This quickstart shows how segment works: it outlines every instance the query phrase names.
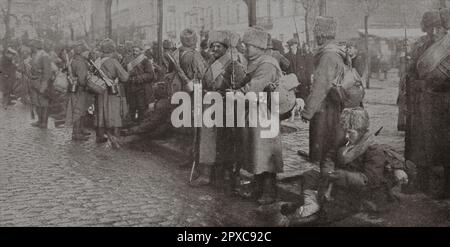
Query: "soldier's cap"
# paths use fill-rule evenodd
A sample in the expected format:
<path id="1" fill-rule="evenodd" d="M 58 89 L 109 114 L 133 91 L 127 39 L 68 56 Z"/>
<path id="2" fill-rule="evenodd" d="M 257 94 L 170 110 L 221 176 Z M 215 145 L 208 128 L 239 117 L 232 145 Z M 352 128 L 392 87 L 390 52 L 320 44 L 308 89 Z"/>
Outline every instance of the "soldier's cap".
<path id="1" fill-rule="evenodd" d="M 336 36 L 337 26 L 337 22 L 334 17 L 322 16 L 318 16 L 315 21 L 314 29 L 313 30 L 316 37 L 333 38 L 337 37 Z"/>
<path id="2" fill-rule="evenodd" d="M 298 40 L 294 38 L 291 38 L 291 39 L 287 41 L 287 44 L 290 46 L 296 44 L 298 44 Z"/>
<path id="3" fill-rule="evenodd" d="M 215 43 L 219 43 L 227 47 L 227 48 L 230 47 L 230 34 L 232 34 L 228 31 L 222 30 L 218 30 L 220 31 L 210 31 L 209 34 L 208 46 L 211 47 L 211 45 Z"/>
<path id="4" fill-rule="evenodd" d="M 17 55 L 17 51 L 16 51 L 10 47 L 7 47 L 9 48 L 5 51 L 8 53 L 15 55 Z"/>
<path id="5" fill-rule="evenodd" d="M 261 49 L 265 50 L 268 48 L 269 34 L 264 29 L 257 27 L 250 27 L 244 34 L 242 39 L 243 43 L 257 47 Z"/>

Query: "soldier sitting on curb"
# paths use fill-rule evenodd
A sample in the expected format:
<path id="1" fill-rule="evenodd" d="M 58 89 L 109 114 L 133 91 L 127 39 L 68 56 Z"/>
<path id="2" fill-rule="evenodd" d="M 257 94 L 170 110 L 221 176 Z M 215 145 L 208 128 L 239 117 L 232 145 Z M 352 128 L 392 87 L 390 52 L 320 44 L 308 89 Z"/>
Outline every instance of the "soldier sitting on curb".
<path id="1" fill-rule="evenodd" d="M 279 204 L 278 225 L 287 226 L 308 223 L 318 220 L 320 212 L 321 220 L 332 221 L 344 218 L 365 209 L 378 212 L 388 202 L 393 200 L 391 189 L 396 185 L 409 183 L 408 178 L 413 179 L 412 173 L 410 177 L 406 173 L 415 170 L 404 163 L 392 162 L 390 151 L 375 142 L 375 134 L 369 133 L 369 117 L 367 111 L 361 108 L 350 108 L 343 111 L 340 122 L 346 134 L 347 143 L 340 146 L 339 150 L 329 152 L 325 160 L 321 165 L 321 172 L 314 171 L 306 172 L 303 176 L 303 190 L 304 204 L 297 208 L 287 209 L 293 205 L 285 204 Z"/>

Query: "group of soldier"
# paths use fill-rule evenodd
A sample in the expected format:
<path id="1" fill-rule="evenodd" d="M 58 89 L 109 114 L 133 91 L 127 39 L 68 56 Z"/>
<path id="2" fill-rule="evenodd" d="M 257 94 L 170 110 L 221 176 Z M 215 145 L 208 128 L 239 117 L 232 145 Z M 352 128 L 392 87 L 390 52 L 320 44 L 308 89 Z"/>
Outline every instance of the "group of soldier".
<path id="1" fill-rule="evenodd" d="M 335 41 L 337 23 L 333 17 L 318 17 L 315 22 L 314 33 L 318 48 L 313 56 L 308 46 L 301 47 L 298 39 L 288 40 L 289 53 L 284 53 L 283 45 L 262 28 L 252 26 L 242 36 L 227 30 L 209 32 L 207 39 L 199 42 L 196 31 L 187 29 L 180 33 L 181 47 L 176 49 L 170 41 L 164 41 L 162 62 L 159 66 L 153 60 L 155 49 L 144 49 L 138 43 L 126 42 L 124 47 L 117 47 L 112 39 L 105 39 L 91 50 L 83 40 L 61 50 L 57 58 L 47 53 L 41 40 L 30 40 L 31 56 L 24 60 L 24 70 L 30 84 L 30 98 L 38 119 L 32 126 L 45 129 L 48 125 L 49 107 L 52 103 L 51 92 L 55 87 L 54 71 L 60 66 L 69 79 L 65 108 L 67 125 L 72 124 L 72 137 L 74 141 L 86 141 L 89 134 L 84 125 L 90 105 L 94 105 L 96 136 L 97 143 L 103 143 L 123 135 L 155 132 L 170 123 L 170 113 L 177 107 L 169 100 L 174 93 L 185 92 L 193 96 L 193 85 L 201 83 L 203 93 L 218 92 L 225 96 L 226 92 L 255 93 L 273 91 L 273 82 L 279 82 L 284 73 L 296 75 L 301 84 L 296 95 L 305 100 L 305 106 L 300 112 L 302 120 L 310 123 L 310 148 L 307 160 L 320 166 L 320 170 L 304 173 L 302 190 L 304 204 L 300 206 L 287 203 L 277 204 L 276 175 L 283 171 L 281 136 L 261 138 L 262 127 L 239 127 L 229 128 L 207 127 L 183 128 L 192 139 L 192 150 L 187 165 L 196 164 L 189 184 L 194 187 L 213 185 L 252 198 L 261 205 L 270 205 L 278 211 L 278 225 L 290 225 L 316 220 L 323 211 L 329 219 L 338 212 L 355 212 L 363 207 L 375 210 L 380 201 L 392 199 L 392 186 L 415 181 L 412 163 L 418 166 L 419 187 L 425 190 L 432 162 L 445 165 L 445 194 L 450 191 L 447 146 L 450 141 L 449 118 L 446 78 L 438 83 L 417 73 L 417 62 L 424 52 L 446 34 L 448 11 L 425 13 L 422 25 L 427 36 L 419 40 L 412 54 L 413 60 L 405 77 L 408 112 L 406 142 L 406 159 L 411 162 L 403 162 L 389 148 L 379 145 L 374 141 L 376 134 L 369 132 L 369 117 L 360 99 L 347 105 L 337 86 L 345 75 L 356 55 L 350 44 Z M 248 195 L 239 191 L 239 181 L 241 168 L 253 175 L 252 192 Z M 93 94 L 92 87 L 95 78 L 101 79 L 105 77 L 114 83 L 106 90 Z M 6 61 L 18 53 L 8 48 L 2 61 L 2 71 L 7 71 Z M 420 115 L 424 103 L 434 118 Z M 441 145 L 432 145 L 433 139 L 438 137 Z M 203 103 L 203 111 L 212 105 Z M 9 104 L 9 97 L 3 97 L 5 104 Z M 435 119 L 428 126 L 425 120 Z M 432 129 L 432 135 L 427 136 L 427 130 Z M 433 96 L 426 99 L 425 92 Z M 149 103 L 155 104 L 150 110 Z M 196 49 L 200 43 L 201 51 Z M 12 73 L 9 79 L 14 80 Z"/>

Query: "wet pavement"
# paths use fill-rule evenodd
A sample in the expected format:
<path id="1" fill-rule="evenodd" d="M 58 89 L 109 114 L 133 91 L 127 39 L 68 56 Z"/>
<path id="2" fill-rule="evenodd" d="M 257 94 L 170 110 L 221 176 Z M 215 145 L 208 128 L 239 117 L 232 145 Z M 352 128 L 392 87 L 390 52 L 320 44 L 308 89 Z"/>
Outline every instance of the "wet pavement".
<path id="1" fill-rule="evenodd" d="M 125 148 L 114 150 L 107 145 L 96 145 L 93 139 L 85 143 L 73 143 L 70 139 L 71 132 L 67 129 L 55 129 L 51 120 L 49 130 L 36 129 L 30 126 L 31 121 L 29 112 L 26 107 L 19 103 L 7 110 L 0 109 L 0 226 L 256 226 L 266 225 L 264 221 L 258 221 L 254 212 L 255 204 L 219 193 L 212 188 L 192 189 L 186 183 L 189 177 L 189 169 L 181 169 L 177 168 L 180 161 L 164 159 L 161 153 L 144 152 Z"/>

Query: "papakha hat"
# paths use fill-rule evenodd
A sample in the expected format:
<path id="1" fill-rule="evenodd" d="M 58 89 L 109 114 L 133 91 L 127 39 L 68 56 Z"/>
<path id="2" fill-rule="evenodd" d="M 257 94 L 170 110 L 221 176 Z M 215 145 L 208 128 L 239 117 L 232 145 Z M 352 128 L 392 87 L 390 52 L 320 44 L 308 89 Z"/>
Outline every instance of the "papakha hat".
<path id="1" fill-rule="evenodd" d="M 253 27 L 251 27 L 244 33 L 243 38 L 243 43 L 257 47 L 264 50 L 268 49 L 269 33 L 268 33 L 261 28 Z"/>
<path id="2" fill-rule="evenodd" d="M 421 23 L 422 31 L 426 31 L 426 29 L 433 28 L 442 27 L 442 22 L 440 13 L 436 10 L 437 11 L 428 11 L 424 13 Z"/>
<path id="3" fill-rule="evenodd" d="M 164 40 L 163 43 L 163 48 L 165 49 L 169 49 L 173 48 L 173 43 L 169 40 Z"/>
<path id="4" fill-rule="evenodd" d="M 215 43 L 219 43 L 222 44 L 228 48 L 229 46 L 230 48 L 230 35 L 231 33 L 227 31 L 210 31 L 209 34 L 208 46 L 210 47 L 211 45 Z"/>
<path id="5" fill-rule="evenodd" d="M 100 45 L 101 46 L 100 48 L 101 52 L 106 53 L 106 54 L 115 52 L 115 45 L 114 41 L 108 38 L 107 38 L 103 40 Z"/>
<path id="6" fill-rule="evenodd" d="M 35 38 L 37 39 L 31 39 L 29 43 L 30 47 L 32 47 L 38 49 L 43 49 L 44 47 L 44 41 L 41 39 Z"/>
<path id="7" fill-rule="evenodd" d="M 366 131 L 368 130 L 370 126 L 369 115 L 367 111 L 363 108 L 362 107 L 358 107 L 356 108 L 350 108 L 344 109 L 341 115 L 340 120 L 341 125 L 344 130 L 354 129 L 355 130 L 362 131 Z"/>
<path id="8" fill-rule="evenodd" d="M 443 8 L 439 10 L 442 25 L 446 30 L 450 29 L 450 9 L 448 8 Z"/>
<path id="9" fill-rule="evenodd" d="M 336 37 L 337 25 L 337 21 L 332 17 L 322 16 L 318 16 L 315 21 L 314 29 L 313 30 L 316 37 L 334 38 Z"/>
<path id="10" fill-rule="evenodd" d="M 74 50 L 75 53 L 77 54 L 81 54 L 83 52 L 90 50 L 88 46 L 84 40 L 80 40 L 80 41 L 75 42 L 73 46 L 72 46 Z"/>
<path id="11" fill-rule="evenodd" d="M 294 38 L 291 38 L 291 39 L 287 41 L 287 44 L 290 46 L 296 44 L 298 44 L 298 40 Z"/>
<path id="12" fill-rule="evenodd" d="M 197 35 L 194 30 L 188 28 L 188 29 L 183 30 L 180 35 L 180 40 L 183 46 L 191 48 L 196 47 L 197 43 Z"/>

